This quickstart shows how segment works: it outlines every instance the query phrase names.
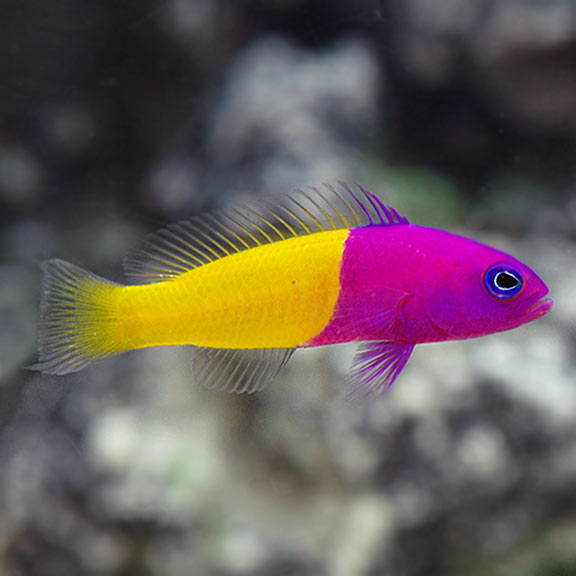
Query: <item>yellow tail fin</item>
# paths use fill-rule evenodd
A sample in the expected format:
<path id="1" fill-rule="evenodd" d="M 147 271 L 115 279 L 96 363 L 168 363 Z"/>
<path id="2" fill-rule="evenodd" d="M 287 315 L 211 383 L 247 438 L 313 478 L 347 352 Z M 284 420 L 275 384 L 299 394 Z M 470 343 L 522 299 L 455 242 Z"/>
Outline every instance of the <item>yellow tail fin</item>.
<path id="1" fill-rule="evenodd" d="M 117 336 L 118 316 L 116 312 L 117 293 L 121 286 L 61 260 L 55 259 L 45 262 L 43 266 L 44 274 L 38 340 L 39 362 L 29 368 L 52 374 L 60 375 L 80 370 L 96 359 L 122 351 L 119 346 Z"/>

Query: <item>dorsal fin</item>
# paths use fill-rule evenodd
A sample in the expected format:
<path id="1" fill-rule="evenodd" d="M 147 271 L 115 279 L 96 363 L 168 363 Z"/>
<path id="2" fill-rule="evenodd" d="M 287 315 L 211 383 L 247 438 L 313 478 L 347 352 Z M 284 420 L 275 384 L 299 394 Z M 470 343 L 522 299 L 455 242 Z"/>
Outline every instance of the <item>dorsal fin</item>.
<path id="1" fill-rule="evenodd" d="M 149 236 L 141 247 L 131 252 L 124 262 L 124 269 L 130 281 L 138 283 L 150 283 L 171 279 L 194 268 L 244 250 L 294 237 L 317 233 L 323 231 L 370 226 L 408 224 L 407 219 L 401 216 L 391 207 L 386 205 L 375 195 L 359 186 L 357 193 L 341 182 L 338 188 L 327 184 L 321 189 L 298 190 L 274 200 L 262 199 L 242 206 L 193 218 L 167 227 Z"/>

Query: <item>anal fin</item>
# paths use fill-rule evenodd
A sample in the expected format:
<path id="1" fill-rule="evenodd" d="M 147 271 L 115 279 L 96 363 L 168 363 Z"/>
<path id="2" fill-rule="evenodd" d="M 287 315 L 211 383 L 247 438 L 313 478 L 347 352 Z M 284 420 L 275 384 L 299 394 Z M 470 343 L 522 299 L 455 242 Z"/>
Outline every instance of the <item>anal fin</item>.
<path id="1" fill-rule="evenodd" d="M 229 349 L 200 347 L 194 348 L 193 367 L 195 380 L 205 388 L 237 393 L 254 393 L 263 389 L 274 380 L 280 370 L 288 361 L 295 349 L 291 348 L 247 349 Z"/>

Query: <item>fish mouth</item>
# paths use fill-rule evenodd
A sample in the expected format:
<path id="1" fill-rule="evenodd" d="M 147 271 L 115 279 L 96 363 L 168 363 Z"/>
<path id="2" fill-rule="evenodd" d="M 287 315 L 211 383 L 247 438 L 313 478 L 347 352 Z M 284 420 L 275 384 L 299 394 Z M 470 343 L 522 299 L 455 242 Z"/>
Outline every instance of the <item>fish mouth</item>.
<path id="1" fill-rule="evenodd" d="M 535 320 L 547 314 L 553 306 L 553 301 L 551 298 L 543 297 L 525 302 L 525 306 L 522 314 L 524 323 Z"/>

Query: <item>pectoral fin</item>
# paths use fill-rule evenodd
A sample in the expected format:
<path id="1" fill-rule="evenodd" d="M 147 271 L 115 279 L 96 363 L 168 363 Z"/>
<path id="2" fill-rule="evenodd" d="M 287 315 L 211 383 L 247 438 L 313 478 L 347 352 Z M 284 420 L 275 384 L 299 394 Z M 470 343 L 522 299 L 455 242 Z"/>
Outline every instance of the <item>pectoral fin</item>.
<path id="1" fill-rule="evenodd" d="M 376 395 L 389 388 L 405 366 L 414 348 L 414 344 L 389 341 L 377 341 L 362 343 L 356 353 L 349 378 L 350 391 L 347 398 L 352 400 L 368 396 Z"/>

